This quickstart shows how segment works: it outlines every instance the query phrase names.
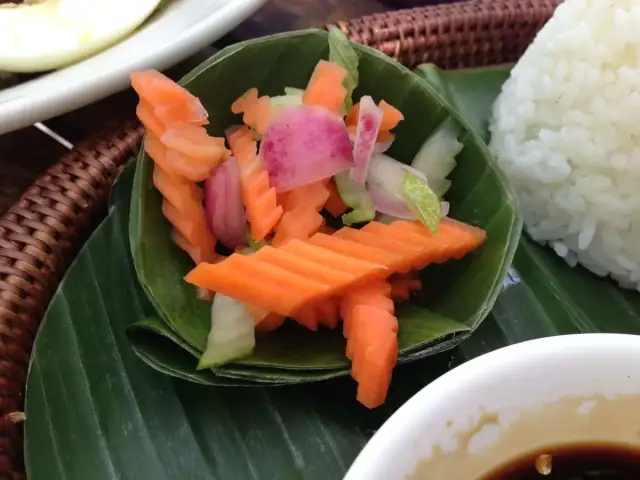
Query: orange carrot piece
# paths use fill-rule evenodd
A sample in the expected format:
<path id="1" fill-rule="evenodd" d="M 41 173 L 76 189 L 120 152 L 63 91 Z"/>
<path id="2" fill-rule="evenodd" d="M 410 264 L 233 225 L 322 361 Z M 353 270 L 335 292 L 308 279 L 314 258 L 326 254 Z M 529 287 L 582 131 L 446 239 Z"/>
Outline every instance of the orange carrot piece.
<path id="1" fill-rule="evenodd" d="M 193 245 L 179 232 L 174 229 L 171 236 L 172 239 L 177 246 L 189 255 L 196 265 L 203 262 L 211 263 L 211 262 L 215 261 L 216 257 L 215 251 L 203 248 L 201 245 Z"/>
<path id="2" fill-rule="evenodd" d="M 326 202 L 330 194 L 325 181 L 320 181 L 291 190 L 287 196 L 286 210 L 276 230 L 275 236 L 273 240 L 273 245 L 278 246 L 282 245 L 293 239 L 301 239 L 305 240 L 309 238 L 319 230 L 324 224 L 324 219 L 320 213 Z"/>
<path id="3" fill-rule="evenodd" d="M 380 131 L 379 131 L 377 136 L 376 139 L 377 142 L 386 142 L 391 141 L 394 139 L 394 135 L 388 131 L 384 131 L 382 130 Z"/>
<path id="4" fill-rule="evenodd" d="M 201 159 L 195 159 L 175 150 L 167 150 L 166 157 L 166 164 L 172 171 L 180 173 L 179 175 L 193 182 L 201 182 L 209 177 L 218 164 L 217 161 L 208 162 Z"/>
<path id="5" fill-rule="evenodd" d="M 386 399 L 391 382 L 393 369 L 397 363 L 398 351 L 398 344 L 397 337 L 391 334 L 387 335 L 382 334 L 380 338 L 368 340 L 369 344 L 361 355 L 365 357 L 362 361 L 362 367 L 356 370 L 358 377 L 358 386 L 356 400 L 368 408 L 372 409 L 382 405 Z"/>
<path id="6" fill-rule="evenodd" d="M 226 149 L 224 138 L 210 136 L 204 128 L 200 126 L 188 124 L 169 125 L 160 139 L 167 148 L 179 151 L 185 155 L 196 159 L 205 160 L 215 165 L 230 155 L 230 151 Z"/>
<path id="7" fill-rule="evenodd" d="M 296 274 L 287 269 L 282 268 L 259 261 L 257 254 L 272 247 L 266 246 L 251 256 L 233 254 L 225 260 L 214 265 L 205 263 L 198 264 L 185 278 L 186 281 L 200 287 L 209 289 L 251 305 L 289 317 L 305 303 L 313 301 L 327 292 L 331 293 L 333 289 L 313 279 Z"/>
<path id="8" fill-rule="evenodd" d="M 156 116 L 151 105 L 144 100 L 140 100 L 136 108 L 136 114 L 138 118 L 147 131 L 159 138 L 165 132 L 165 126 Z"/>
<path id="9" fill-rule="evenodd" d="M 187 212 L 192 211 L 198 208 L 200 202 L 198 198 L 199 194 L 197 186 L 193 183 L 189 181 L 173 177 L 166 173 L 160 166 L 156 165 L 153 169 L 153 173 L 152 177 L 154 185 L 162 195 L 166 199 L 180 212 Z"/>
<path id="10" fill-rule="evenodd" d="M 275 110 L 270 105 L 270 98 L 267 96 L 258 97 L 258 90 L 255 88 L 251 88 L 240 97 L 233 102 L 231 107 L 232 113 L 238 114 L 243 113 L 243 123 L 255 130 L 259 134 L 263 136 Z"/>
<path id="11" fill-rule="evenodd" d="M 215 258 L 215 239 L 209 230 L 206 224 L 206 219 L 197 212 L 190 211 L 187 213 L 179 211 L 165 199 L 162 205 L 162 211 L 164 216 L 183 237 L 195 248 L 200 249 L 201 252 L 211 252 L 206 255 L 211 261 Z"/>
<path id="12" fill-rule="evenodd" d="M 319 233 L 310 238 L 308 242 L 312 245 L 318 246 L 347 257 L 372 262 L 380 263 L 386 265 L 392 270 L 396 270 L 398 265 L 402 264 L 404 260 L 403 254 L 385 251 L 378 248 L 366 246 L 356 242 L 347 240 L 340 237 L 334 234 L 328 235 L 324 233 Z"/>
<path id="13" fill-rule="evenodd" d="M 323 248 L 319 248 L 299 240 L 294 240 L 279 249 L 293 253 L 299 256 L 328 267 L 335 271 L 345 272 L 352 276 L 352 283 L 380 278 L 384 278 L 388 273 L 387 269 L 376 262 L 368 262 L 342 255 Z"/>
<path id="14" fill-rule="evenodd" d="M 324 208 L 334 217 L 339 217 L 347 211 L 349 207 L 344 203 L 338 191 L 334 181 L 328 182 L 327 188 L 329 192 L 329 196 L 324 205 Z"/>
<path id="15" fill-rule="evenodd" d="M 252 239 L 257 242 L 263 240 L 274 228 L 282 216 L 283 208 L 277 204 L 275 188 L 270 186 L 268 173 L 264 169 L 261 162 L 257 156 L 257 146 L 252 134 L 248 127 L 244 126 L 227 132 L 227 137 L 232 151 L 238 162 L 240 169 L 240 177 L 243 201 L 250 226 Z"/>
<path id="16" fill-rule="evenodd" d="M 343 85 L 344 79 L 347 73 L 343 67 L 333 62 L 321 60 L 316 66 L 303 95 L 302 102 L 306 105 L 315 105 L 320 106 L 337 113 L 341 110 L 345 100 L 347 92 Z"/>
<path id="17" fill-rule="evenodd" d="M 391 286 L 391 296 L 394 301 L 405 301 L 409 300 L 412 293 L 418 291 L 422 290 L 422 283 L 416 272 L 409 272 L 405 274 L 396 274 L 390 277 L 389 281 Z"/>
<path id="18" fill-rule="evenodd" d="M 356 126 L 358 121 L 359 115 L 360 106 L 360 102 L 355 103 L 352 108 L 349 112 L 345 118 L 345 124 L 348 126 Z M 354 132 L 355 134 L 355 130 L 354 128 Z"/>
<path id="19" fill-rule="evenodd" d="M 170 123 L 195 122 L 201 124 L 206 123 L 207 113 L 198 98 L 161 73 L 155 70 L 144 70 L 131 73 L 131 85 L 142 100 L 153 106 L 156 116 L 166 124 Z"/>
<path id="20" fill-rule="evenodd" d="M 358 383 L 357 401 L 370 408 L 374 408 L 384 403 L 391 380 L 392 372 L 397 362 L 398 352 L 397 336 L 398 322 L 393 313 L 393 303 L 389 297 L 392 287 L 385 281 L 372 283 L 347 291 L 343 297 L 341 308 L 343 314 L 344 330 L 347 341 L 346 356 L 352 360 L 352 376 Z"/>
<path id="21" fill-rule="evenodd" d="M 268 263 L 274 255 L 268 251 L 274 247 L 265 246 L 253 255 L 246 257 L 235 254 L 215 265 L 201 264 L 185 277 L 188 282 L 200 287 L 210 289 L 265 310 L 289 316 L 305 306 L 327 297 L 336 296 L 351 288 L 388 277 L 392 274 L 420 268 L 429 263 L 463 255 L 478 247 L 484 240 L 486 233 L 475 227 L 444 218 L 436 235 L 418 222 L 397 221 L 380 230 L 384 234 L 361 230 L 344 227 L 333 235 L 317 234 L 307 241 L 292 240 L 278 249 L 295 255 L 280 258 L 278 266 Z M 327 283 L 326 271 L 316 267 L 310 268 L 308 261 L 340 272 L 344 272 L 354 275 L 350 281 L 343 280 Z M 363 260 L 358 246 L 364 246 L 363 251 L 376 252 L 377 257 Z M 350 256 L 335 252 L 334 245 L 348 246 L 347 252 L 357 252 Z M 380 229 L 378 222 L 370 222 L 371 228 Z M 318 238 L 324 238 L 323 245 L 319 245 Z M 250 286 L 243 287 L 243 280 Z"/>
<path id="22" fill-rule="evenodd" d="M 286 318 L 279 314 L 274 313 L 270 313 L 262 319 L 256 326 L 256 331 L 267 332 L 271 332 L 276 330 L 284 324 Z"/>
<path id="23" fill-rule="evenodd" d="M 354 280 L 358 276 L 356 274 L 334 269 L 324 264 L 313 261 L 286 250 L 274 248 L 263 248 L 254 254 L 260 261 L 286 269 L 292 272 L 315 280 L 329 286 L 342 285 L 347 285 Z"/>
<path id="24" fill-rule="evenodd" d="M 231 108 L 232 113 L 236 114 L 240 114 L 245 112 L 248 107 L 257 101 L 258 97 L 258 92 L 257 88 L 250 88 L 241 96 L 232 103 Z"/>
<path id="25" fill-rule="evenodd" d="M 404 118 L 403 114 L 396 108 L 383 100 L 379 102 L 378 106 L 382 109 L 383 113 L 382 121 L 380 126 L 380 130 L 388 131 L 396 127 Z"/>
<path id="26" fill-rule="evenodd" d="M 385 310 L 381 310 L 372 305 L 364 304 L 356 305 L 351 313 L 352 318 L 348 343 L 351 347 L 352 357 L 352 376 L 355 380 L 359 380 L 366 357 L 362 353 L 379 338 L 385 336 L 396 336 L 398 329 L 398 322 L 395 316 Z"/>

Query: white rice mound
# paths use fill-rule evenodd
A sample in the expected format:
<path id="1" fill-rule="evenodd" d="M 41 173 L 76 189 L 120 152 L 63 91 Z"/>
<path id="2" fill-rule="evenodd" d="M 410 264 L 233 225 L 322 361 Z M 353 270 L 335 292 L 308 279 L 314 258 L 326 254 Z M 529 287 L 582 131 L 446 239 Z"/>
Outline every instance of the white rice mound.
<path id="1" fill-rule="evenodd" d="M 492 134 L 490 149 L 518 192 L 527 232 L 538 242 L 547 243 L 573 267 L 578 262 L 599 276 L 610 275 L 624 287 L 640 290 L 640 2 L 631 0 L 568 0 L 559 7 L 514 68 L 494 106 L 490 127 Z"/>

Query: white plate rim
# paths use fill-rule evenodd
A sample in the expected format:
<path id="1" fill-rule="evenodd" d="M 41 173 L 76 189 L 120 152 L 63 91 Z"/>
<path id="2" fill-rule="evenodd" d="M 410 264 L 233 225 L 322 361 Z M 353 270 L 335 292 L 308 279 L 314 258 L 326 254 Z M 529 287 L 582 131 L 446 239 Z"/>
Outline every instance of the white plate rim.
<path id="1" fill-rule="evenodd" d="M 152 68 L 162 70 L 177 63 L 226 34 L 259 9 L 267 0 L 221 0 L 219 9 L 184 30 L 176 37 L 136 58 L 129 57 L 117 68 L 113 68 L 100 76 L 88 79 L 83 75 L 73 75 L 77 72 L 97 67 L 103 62 L 102 55 L 119 46 L 126 44 L 127 40 L 103 52 L 71 66 L 33 80 L 0 91 L 0 134 L 8 133 L 74 110 L 104 98 L 126 88 L 129 83 L 129 74 L 137 69 Z M 190 0 L 196 7 L 200 0 Z"/>

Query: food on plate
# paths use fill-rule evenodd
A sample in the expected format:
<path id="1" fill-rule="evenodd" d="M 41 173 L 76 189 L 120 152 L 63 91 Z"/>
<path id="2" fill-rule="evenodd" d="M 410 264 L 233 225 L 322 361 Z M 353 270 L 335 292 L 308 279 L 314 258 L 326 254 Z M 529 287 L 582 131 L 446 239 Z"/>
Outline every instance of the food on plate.
<path id="1" fill-rule="evenodd" d="M 352 362 L 352 376 L 358 383 L 357 400 L 372 409 L 384 403 L 398 356 L 397 332 L 403 328 L 394 314 L 394 302 L 406 301 L 423 286 L 417 273 L 430 264 L 459 259 L 479 247 L 487 237 L 483 230 L 447 217 L 447 204 L 441 199 L 448 189 L 447 177 L 461 148 L 449 123 L 439 128 L 415 157 L 413 166 L 405 165 L 385 153 L 395 141 L 394 130 L 405 117 L 392 104 L 365 95 L 354 103 L 352 95 L 358 81 L 358 58 L 347 39 L 334 29 L 329 35 L 330 59 L 318 61 L 305 89 L 285 88 L 281 96 L 268 96 L 251 87 L 228 106 L 241 124 L 219 126 L 225 137 L 210 136 L 204 128 L 210 120 L 199 99 L 154 70 L 132 73 L 132 84 L 140 98 L 137 115 L 146 128 L 145 149 L 154 164 L 153 183 L 163 196 L 163 214 L 173 227 L 173 242 L 190 256 L 195 265 L 183 280 L 196 287 L 201 299 L 213 296 L 211 328 L 198 368 L 213 368 L 250 354 L 256 343 L 255 331 L 276 334 L 287 318 L 312 331 L 343 325 L 347 356 Z M 428 174 L 436 179 L 439 195 L 431 190 Z M 387 215 L 384 224 L 375 218 L 378 214 Z"/>
<path id="2" fill-rule="evenodd" d="M 559 6 L 512 71 L 493 107 L 491 149 L 518 193 L 527 232 L 536 241 L 549 245 L 573 267 L 578 263 L 600 276 L 610 276 L 625 288 L 640 289 L 640 137 L 638 133 L 640 114 L 640 59 L 637 55 L 640 39 L 636 32 L 640 13 L 636 2 L 629 0 L 610 2 L 602 0 L 568 0 Z"/>
<path id="3" fill-rule="evenodd" d="M 23 0 L 12 3 L 0 3 L 0 70 L 11 72 L 39 72 L 63 67 L 95 53 L 121 40 L 141 25 L 160 4 L 162 0 L 137 0 L 133 2 L 122 0 Z"/>

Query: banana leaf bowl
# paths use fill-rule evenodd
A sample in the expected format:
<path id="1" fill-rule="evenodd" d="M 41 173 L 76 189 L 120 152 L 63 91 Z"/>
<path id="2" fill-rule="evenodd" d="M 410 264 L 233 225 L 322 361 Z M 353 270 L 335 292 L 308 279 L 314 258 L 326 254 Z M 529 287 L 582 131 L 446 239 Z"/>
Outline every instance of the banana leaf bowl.
<path id="1" fill-rule="evenodd" d="M 486 150 L 485 144 L 451 104 L 427 82 L 377 50 L 353 44 L 359 58 L 359 81 L 354 93 L 354 102 L 364 95 L 371 95 L 376 103 L 383 99 L 403 112 L 404 119 L 394 131 L 396 138 L 387 154 L 408 164 L 423 144 L 441 123 L 451 118 L 463 132 L 459 137 L 463 147 L 450 178 L 452 185 L 447 194 L 451 217 L 484 228 L 488 239 L 479 250 L 461 260 L 426 267 L 421 273 L 423 292 L 398 308 L 400 362 L 415 360 L 452 348 L 471 334 L 491 310 L 513 257 L 521 229 L 521 220 L 512 190 Z M 211 306 L 198 299 L 194 287 L 181 280 L 193 266 L 189 258 L 174 245 L 170 237 L 170 224 L 162 217 L 161 196 L 152 183 L 153 164 L 143 149 L 137 162 L 132 199 L 129 229 L 132 256 L 139 282 L 158 314 L 133 324 L 129 329 L 130 339 L 136 352 L 152 367 L 187 378 L 196 373 L 200 381 L 215 384 L 282 384 L 318 381 L 349 373 L 349 362 L 344 355 L 345 342 L 340 329 L 311 331 L 293 324 L 257 338 L 255 351 L 250 355 L 207 371 L 196 371 L 197 358 L 204 350 L 211 322 Z M 318 30 L 307 30 L 254 39 L 224 49 L 189 73 L 180 83 L 201 100 L 209 115 L 209 132 L 223 137 L 225 128 L 242 122 L 240 116 L 231 114 L 231 103 L 250 88 L 257 87 L 261 95 L 277 96 L 287 87 L 304 88 L 317 62 L 329 56 L 328 33 Z M 168 352 L 158 348 L 153 338 L 165 344 L 169 341 L 194 356 L 187 368 L 177 368 Z"/>

